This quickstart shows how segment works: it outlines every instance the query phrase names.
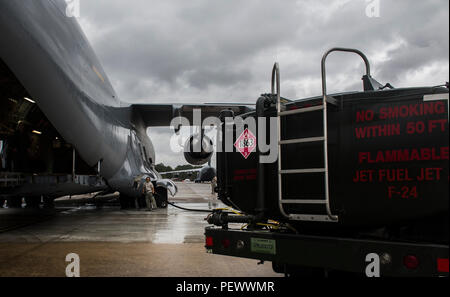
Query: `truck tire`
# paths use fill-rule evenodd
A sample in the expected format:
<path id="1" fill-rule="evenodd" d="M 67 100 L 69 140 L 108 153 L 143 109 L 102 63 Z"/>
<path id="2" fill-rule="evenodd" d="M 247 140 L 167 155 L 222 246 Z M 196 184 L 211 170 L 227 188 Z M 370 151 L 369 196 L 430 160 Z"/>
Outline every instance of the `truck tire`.
<path id="1" fill-rule="evenodd" d="M 286 264 L 282 264 L 274 262 L 272 262 L 272 267 L 275 273 L 283 273 L 287 277 L 297 278 L 304 277 L 325 277 L 326 275 L 326 271 L 324 268 L 306 267 L 294 266 Z"/>

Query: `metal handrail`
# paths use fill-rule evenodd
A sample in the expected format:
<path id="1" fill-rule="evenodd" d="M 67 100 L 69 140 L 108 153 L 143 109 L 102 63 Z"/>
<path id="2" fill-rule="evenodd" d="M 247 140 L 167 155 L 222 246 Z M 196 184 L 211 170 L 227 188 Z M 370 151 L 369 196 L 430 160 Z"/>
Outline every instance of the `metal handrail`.
<path id="1" fill-rule="evenodd" d="M 272 95 L 275 95 L 275 82 L 277 87 L 276 90 L 277 98 L 277 102 L 280 102 L 280 75 L 279 64 L 276 62 L 274 65 L 272 72 L 272 80 L 271 89 Z"/>
<path id="2" fill-rule="evenodd" d="M 323 121 L 324 129 L 324 134 L 325 142 L 324 140 L 325 171 L 325 190 L 326 210 L 328 215 L 331 220 L 336 221 L 338 220 L 338 216 L 333 214 L 331 210 L 330 204 L 329 189 L 329 179 L 328 172 L 329 174 L 328 157 L 328 146 L 327 111 L 327 96 L 326 73 L 326 60 L 329 55 L 333 52 L 347 52 L 354 53 L 360 56 L 364 61 L 366 68 L 366 75 L 370 78 L 370 63 L 365 54 L 360 51 L 356 49 L 346 48 L 341 48 L 337 47 L 329 50 L 323 55 L 321 63 L 322 81 L 322 94 L 324 113 Z"/>
<path id="3" fill-rule="evenodd" d="M 275 84 L 276 82 L 277 110 L 277 114 L 278 144 L 278 172 L 281 172 L 282 168 L 281 155 L 281 147 L 280 143 L 281 137 L 281 120 L 279 114 L 281 111 L 280 88 L 281 90 L 280 83 L 280 71 L 279 64 L 275 62 L 272 72 L 272 81 L 271 88 L 272 96 L 276 95 L 275 94 Z M 289 216 L 284 210 L 282 199 L 283 201 L 282 194 L 282 176 L 278 173 L 278 200 L 279 208 L 281 213 L 284 217 L 289 218 Z"/>
<path id="4" fill-rule="evenodd" d="M 356 49 L 348 48 L 343 48 L 337 47 L 329 50 L 323 55 L 321 64 L 322 80 L 322 94 L 326 94 L 327 90 L 326 89 L 326 73 L 325 64 L 327 57 L 333 52 L 337 52 L 335 51 L 342 52 L 349 52 L 357 54 L 363 59 L 366 67 L 366 75 L 370 77 L 371 75 L 371 70 L 369 61 L 365 54 L 360 51 Z"/>

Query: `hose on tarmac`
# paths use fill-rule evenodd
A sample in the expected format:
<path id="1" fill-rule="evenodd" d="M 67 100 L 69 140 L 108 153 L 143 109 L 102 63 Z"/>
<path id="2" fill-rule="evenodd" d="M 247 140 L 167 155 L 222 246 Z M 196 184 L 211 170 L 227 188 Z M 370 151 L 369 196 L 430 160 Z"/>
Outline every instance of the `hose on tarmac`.
<path id="1" fill-rule="evenodd" d="M 167 201 L 168 204 L 174 207 L 184 210 L 188 211 L 203 212 L 211 213 L 215 210 L 196 209 L 184 208 L 185 207 L 178 206 L 171 202 L 169 202 Z"/>

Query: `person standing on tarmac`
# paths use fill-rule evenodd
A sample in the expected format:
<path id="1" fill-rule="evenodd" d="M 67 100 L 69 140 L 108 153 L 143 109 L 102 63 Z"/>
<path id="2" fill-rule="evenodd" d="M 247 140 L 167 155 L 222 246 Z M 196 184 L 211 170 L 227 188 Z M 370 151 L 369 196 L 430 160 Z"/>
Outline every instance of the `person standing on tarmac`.
<path id="1" fill-rule="evenodd" d="M 215 194 L 215 189 L 217 186 L 217 178 L 215 175 L 211 182 L 211 194 Z"/>
<path id="2" fill-rule="evenodd" d="M 147 210 L 150 211 L 157 208 L 156 202 L 154 196 L 155 190 L 153 184 L 150 179 L 151 178 L 147 177 L 143 187 L 143 193 L 145 194 L 145 198 L 146 202 Z"/>

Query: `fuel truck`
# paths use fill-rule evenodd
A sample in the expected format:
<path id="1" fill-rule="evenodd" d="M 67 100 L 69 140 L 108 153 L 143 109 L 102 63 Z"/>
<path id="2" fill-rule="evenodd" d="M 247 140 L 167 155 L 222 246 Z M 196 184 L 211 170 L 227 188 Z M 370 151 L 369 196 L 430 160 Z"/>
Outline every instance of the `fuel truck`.
<path id="1" fill-rule="evenodd" d="M 371 76 L 370 64 L 366 56 L 358 50 L 345 48 L 333 48 L 325 53 L 322 60 L 322 96 L 298 100 L 289 100 L 280 96 L 280 68 L 276 63 L 272 73 L 272 92 L 257 99 L 255 111 L 237 116 L 226 110 L 221 112 L 221 139 L 217 153 L 218 198 L 231 209 L 214 210 L 206 219 L 210 225 L 205 230 L 205 249 L 210 253 L 272 262 L 273 271 L 290 276 L 345 274 L 368 276 L 448 276 L 449 232 L 449 89 L 449 84 L 431 87 L 395 88 L 391 84 L 382 85 Z M 364 91 L 333 94 L 327 94 L 326 59 L 333 52 L 346 52 L 361 56 L 367 70 L 362 78 Z M 227 135 L 232 135 L 235 142 L 231 150 L 225 140 Z M 265 146 L 272 138 L 276 145 L 268 150 Z"/>

